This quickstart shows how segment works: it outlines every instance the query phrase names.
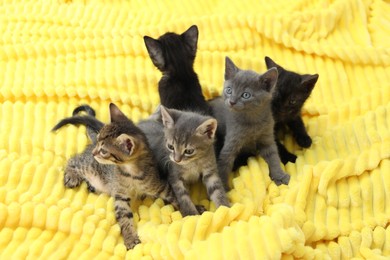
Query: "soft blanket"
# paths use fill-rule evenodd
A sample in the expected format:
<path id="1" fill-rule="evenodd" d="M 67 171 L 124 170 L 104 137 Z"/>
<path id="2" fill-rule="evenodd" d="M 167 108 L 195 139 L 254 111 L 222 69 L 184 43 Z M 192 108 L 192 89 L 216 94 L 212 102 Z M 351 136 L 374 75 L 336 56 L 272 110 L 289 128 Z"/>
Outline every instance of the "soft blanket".
<path id="1" fill-rule="evenodd" d="M 388 0 L 307 0 L 249 1 L 235 0 L 161 1 L 157 0 L 137 1 L 10 1 L 1 2 L 0 14 L 0 259 L 281 259 L 349 259 L 353 258 L 384 259 L 390 255 L 390 4 Z M 134 122 L 147 117 L 159 103 L 157 84 L 161 74 L 153 65 L 147 53 L 142 36 L 148 35 L 156 38 L 167 31 L 182 32 L 195 23 L 200 31 L 195 67 L 207 99 L 219 95 L 222 89 L 225 56 L 229 56 L 241 68 L 265 72 L 264 56 L 268 56 L 287 69 L 302 73 L 320 74 L 319 80 L 303 111 L 303 118 L 314 144 L 308 149 L 300 149 L 288 134 L 284 141 L 288 149 L 299 155 L 296 164 L 286 164 L 285 169 L 291 176 L 291 184 L 277 187 L 269 178 L 267 164 L 260 158 L 251 158 L 246 166 L 232 174 L 233 189 L 228 194 L 233 207 L 216 209 L 209 201 L 201 184 L 190 187 L 193 201 L 204 205 L 209 210 L 202 215 L 182 218 L 179 212 L 159 200 L 146 199 L 132 204 L 141 241 L 133 250 L 126 251 L 113 210 L 113 200 L 108 195 L 89 194 L 85 184 L 76 189 L 65 189 L 63 185 L 63 169 L 70 156 L 83 150 L 88 141 L 84 127 L 69 126 L 56 133 L 49 132 L 57 121 L 68 116 L 77 105 L 87 103 L 97 110 L 97 117 L 108 123 L 108 104 L 114 101 Z"/>

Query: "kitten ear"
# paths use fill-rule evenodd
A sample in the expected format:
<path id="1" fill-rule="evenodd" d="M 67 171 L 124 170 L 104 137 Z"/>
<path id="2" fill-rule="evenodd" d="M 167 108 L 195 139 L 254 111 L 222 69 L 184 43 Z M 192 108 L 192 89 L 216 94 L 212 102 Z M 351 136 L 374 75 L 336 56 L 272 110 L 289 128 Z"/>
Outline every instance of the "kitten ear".
<path id="1" fill-rule="evenodd" d="M 312 91 L 319 77 L 319 75 L 317 74 L 312 75 L 308 74 L 301 76 L 301 85 L 309 94 Z"/>
<path id="2" fill-rule="evenodd" d="M 200 136 L 206 136 L 210 139 L 213 139 L 215 135 L 217 128 L 217 120 L 213 118 L 211 118 L 204 121 L 200 126 L 199 125 L 195 131 L 196 134 Z"/>
<path id="3" fill-rule="evenodd" d="M 190 47 L 194 55 L 196 53 L 197 49 L 198 36 L 199 32 L 198 31 L 198 27 L 195 25 L 193 25 L 183 33 L 182 32 L 182 36 Z"/>
<path id="4" fill-rule="evenodd" d="M 110 111 L 110 114 L 111 122 L 116 122 L 120 121 L 127 120 L 127 118 L 123 113 L 114 103 L 110 103 L 109 107 Z"/>
<path id="5" fill-rule="evenodd" d="M 275 62 L 270 58 L 267 56 L 265 57 L 265 61 L 267 68 L 268 69 L 269 69 L 273 67 L 275 67 L 279 70 L 283 68 Z"/>
<path id="6" fill-rule="evenodd" d="M 269 92 L 272 92 L 276 84 L 278 76 L 278 72 L 276 68 L 274 67 L 273 67 L 260 76 L 260 80 L 261 86 L 262 88 Z"/>
<path id="7" fill-rule="evenodd" d="M 171 115 L 168 109 L 161 105 L 160 104 L 160 108 L 162 119 L 163 125 L 167 128 L 173 128 L 175 123 L 174 120 Z"/>
<path id="8" fill-rule="evenodd" d="M 126 134 L 121 134 L 121 135 L 117 137 L 117 141 L 118 141 L 120 146 L 129 154 L 127 155 L 131 155 L 134 149 L 135 145 L 134 138 Z"/>
<path id="9" fill-rule="evenodd" d="M 162 69 L 163 68 L 165 64 L 164 60 L 163 53 L 160 42 L 159 41 L 148 36 L 144 36 L 144 41 L 149 55 L 153 63 L 158 69 Z"/>
<path id="10" fill-rule="evenodd" d="M 234 64 L 230 58 L 226 56 L 225 61 L 225 80 L 228 80 L 233 78 L 239 70 L 239 68 Z"/>

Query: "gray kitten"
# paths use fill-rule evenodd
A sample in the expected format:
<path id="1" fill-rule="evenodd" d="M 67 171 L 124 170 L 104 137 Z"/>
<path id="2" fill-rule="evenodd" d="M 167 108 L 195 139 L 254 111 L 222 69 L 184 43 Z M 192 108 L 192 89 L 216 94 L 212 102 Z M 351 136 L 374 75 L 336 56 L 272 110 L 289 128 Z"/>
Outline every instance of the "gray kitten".
<path id="1" fill-rule="evenodd" d="M 218 161 L 219 174 L 226 187 L 228 187 L 228 174 L 232 171 L 234 160 L 240 152 L 253 152 L 261 155 L 268 164 L 270 177 L 277 185 L 289 183 L 290 176 L 283 171 L 280 165 L 280 160 L 274 138 L 274 122 L 272 114 L 271 105 L 272 93 L 275 87 L 278 75 L 277 68 L 272 68 L 261 75 L 253 71 L 240 69 L 226 56 L 224 89 L 222 96 L 210 101 L 215 116 L 225 136 L 224 144 L 219 156 Z"/>
<path id="2" fill-rule="evenodd" d="M 178 209 L 177 200 L 170 186 L 159 175 L 156 162 L 150 149 L 146 138 L 142 131 L 117 108 L 114 104 L 110 104 L 111 123 L 105 125 L 95 118 L 93 109 L 88 106 L 83 106 L 76 108 L 72 117 L 61 120 L 52 130 L 56 130 L 67 124 L 83 124 L 87 126 L 87 132 L 92 142 L 83 152 L 72 157 L 67 164 L 64 176 L 64 185 L 69 188 L 79 187 L 83 180 L 87 182 L 90 191 L 108 194 L 114 198 L 115 215 L 120 227 L 126 247 L 130 249 L 140 242 L 133 223 L 133 214 L 130 207 L 131 198 L 143 195 L 148 195 L 154 198 L 160 197 L 168 203 L 172 203 Z M 89 116 L 80 116 L 74 115 L 81 110 L 88 112 Z"/>
<path id="3" fill-rule="evenodd" d="M 215 203 L 217 208 L 221 205 L 228 206 L 230 205 L 221 181 L 218 174 L 216 158 L 213 144 L 217 127 L 217 121 L 213 118 L 209 116 L 205 116 L 192 112 L 187 112 L 166 108 L 161 105 L 159 111 L 153 115 L 147 120 L 140 122 L 138 126 L 143 130 L 146 135 L 159 163 L 160 170 L 166 174 L 169 182 L 178 200 L 181 212 L 184 216 L 189 215 L 195 215 L 200 213 L 191 200 L 188 190 L 186 186 L 197 181 L 201 178 L 207 190 L 209 198 Z"/>

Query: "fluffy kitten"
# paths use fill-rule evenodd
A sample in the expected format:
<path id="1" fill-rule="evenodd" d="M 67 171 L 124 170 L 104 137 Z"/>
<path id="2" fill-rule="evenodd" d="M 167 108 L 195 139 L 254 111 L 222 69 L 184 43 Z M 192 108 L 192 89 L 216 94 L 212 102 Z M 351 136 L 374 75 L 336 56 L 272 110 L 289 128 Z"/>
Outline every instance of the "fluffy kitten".
<path id="1" fill-rule="evenodd" d="M 318 79 L 319 75 L 317 74 L 312 75 L 308 74 L 301 75 L 291 71 L 286 70 L 282 67 L 274 62 L 271 58 L 265 56 L 265 61 L 268 69 L 276 66 L 279 75 L 276 87 L 272 100 L 272 109 L 275 122 L 275 135 L 281 130 L 286 127 L 290 129 L 294 138 L 299 146 L 306 148 L 310 147 L 312 141 L 305 128 L 301 115 L 301 110 L 305 102 L 310 95 Z M 288 151 L 279 141 L 277 141 L 279 154 L 283 163 L 286 164 L 288 161 L 295 162 L 296 156 Z"/>
<path id="2" fill-rule="evenodd" d="M 276 68 L 271 69 L 261 75 L 253 71 L 240 69 L 226 56 L 224 89 L 222 97 L 210 101 L 214 114 L 217 119 L 222 131 L 225 133 L 225 141 L 219 156 L 218 161 L 219 174 L 225 186 L 228 187 L 228 174 L 232 171 L 234 160 L 240 152 L 249 152 L 261 155 L 268 164 L 270 177 L 277 185 L 289 183 L 290 176 L 281 169 L 280 160 L 274 138 L 274 122 L 271 109 L 271 101 L 272 95 L 277 79 L 278 74 Z"/>
<path id="3" fill-rule="evenodd" d="M 85 180 L 89 185 L 89 190 L 108 194 L 115 198 L 115 215 L 120 227 L 127 249 L 133 248 L 136 244 L 140 243 L 133 221 L 133 214 L 130 207 L 131 198 L 140 195 L 148 195 L 155 198 L 160 197 L 168 203 L 171 203 L 177 207 L 177 202 L 173 192 L 168 183 L 162 180 L 159 175 L 156 163 L 145 136 L 142 131 L 133 124 L 114 104 L 110 104 L 110 109 L 111 123 L 105 125 L 93 117 L 94 113 L 93 109 L 87 106 L 75 109 L 74 114 L 84 110 L 88 112 L 89 116 L 76 116 L 62 120 L 53 129 L 53 131 L 58 129 L 67 124 L 86 124 L 89 135 L 93 143 L 87 146 L 86 150 L 80 154 L 76 155 L 69 160 L 66 167 L 64 177 L 64 183 L 66 187 L 71 188 L 77 187 Z M 96 137 L 96 130 L 100 130 L 98 135 Z"/>
<path id="4" fill-rule="evenodd" d="M 211 115 L 211 109 L 205 99 L 199 82 L 198 77 L 193 68 L 194 61 L 196 56 L 198 36 L 198 29 L 195 24 L 180 35 L 172 32 L 168 32 L 156 39 L 154 39 L 148 36 L 144 36 L 144 40 L 148 53 L 153 63 L 163 74 L 159 82 L 158 87 L 161 104 L 166 107 L 181 110 L 187 110 L 199 112 L 206 115 Z"/>
<path id="5" fill-rule="evenodd" d="M 209 198 L 214 202 L 218 208 L 220 205 L 229 206 L 229 202 L 218 174 L 216 159 L 213 145 L 215 134 L 217 127 L 217 122 L 214 118 L 191 112 L 186 112 L 173 109 L 168 109 L 163 106 L 160 106 L 161 115 L 155 114 L 149 119 L 139 123 L 139 126 L 146 134 L 158 160 L 161 171 L 165 172 L 178 200 L 180 206 L 180 210 L 184 216 L 198 214 L 198 210 L 191 200 L 188 190 L 186 186 L 197 181 L 201 178 L 207 190 Z"/>

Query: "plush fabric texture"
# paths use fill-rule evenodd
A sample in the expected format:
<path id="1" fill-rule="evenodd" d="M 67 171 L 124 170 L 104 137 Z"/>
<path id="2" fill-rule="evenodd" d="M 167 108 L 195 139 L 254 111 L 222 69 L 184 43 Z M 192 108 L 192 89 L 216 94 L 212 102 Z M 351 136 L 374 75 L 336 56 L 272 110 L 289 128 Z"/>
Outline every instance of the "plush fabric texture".
<path id="1" fill-rule="evenodd" d="M 390 255 L 390 88 L 390 1 L 372 0 L 222 1 L 158 1 L 43 1 L 5 1 L 0 8 L 0 259 L 294 259 L 348 259 L 353 258 L 384 259 Z M 299 148 L 288 133 L 283 140 L 287 148 L 298 156 L 296 164 L 286 164 L 285 169 L 292 177 L 289 185 L 276 186 L 269 178 L 267 164 L 260 158 L 254 158 L 232 175 L 232 189 L 228 195 L 233 207 L 216 209 L 207 199 L 205 190 L 200 183 L 190 188 L 193 200 L 209 209 L 203 215 L 184 218 L 169 205 L 147 199 L 133 203 L 132 207 L 142 243 L 127 252 L 113 211 L 113 199 L 105 195 L 89 194 L 85 184 L 76 189 L 65 189 L 63 183 L 63 169 L 70 156 L 83 150 L 88 141 L 84 127 L 67 126 L 56 133 L 49 132 L 59 120 L 70 115 L 76 106 L 86 103 L 96 109 L 98 118 L 106 123 L 109 119 L 108 104 L 113 101 L 135 122 L 152 114 L 159 102 L 157 83 L 162 75 L 152 64 L 143 41 L 144 34 L 156 38 L 168 31 L 183 32 L 195 23 L 199 29 L 198 51 L 195 66 L 205 95 L 208 99 L 218 95 L 222 90 L 225 56 L 229 56 L 241 68 L 262 72 L 266 70 L 264 56 L 268 56 L 288 70 L 321 75 L 302 112 L 309 134 L 313 139 L 313 145 L 308 149 Z"/>

